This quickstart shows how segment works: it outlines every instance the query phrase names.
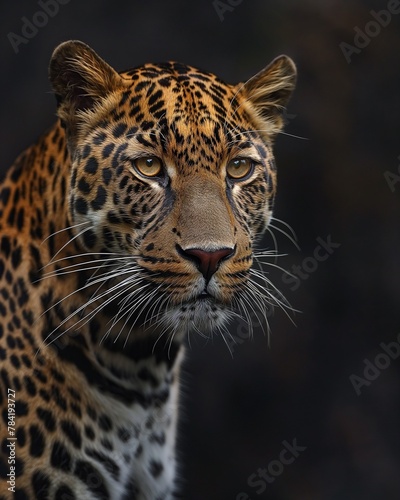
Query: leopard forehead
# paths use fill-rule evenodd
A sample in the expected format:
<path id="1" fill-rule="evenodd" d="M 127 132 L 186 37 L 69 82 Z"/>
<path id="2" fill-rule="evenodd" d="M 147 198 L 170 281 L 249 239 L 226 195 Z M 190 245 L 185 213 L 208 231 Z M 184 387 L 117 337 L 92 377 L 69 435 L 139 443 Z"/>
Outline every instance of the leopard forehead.
<path id="1" fill-rule="evenodd" d="M 184 64 L 173 62 L 157 64 L 149 64 L 121 73 L 122 77 L 132 84 L 130 90 L 136 97 L 128 103 L 133 107 L 130 117 L 143 111 L 132 106 L 138 102 L 146 103 L 148 113 L 158 119 L 165 115 L 167 119 L 174 119 L 179 121 L 199 123 L 199 119 L 203 121 L 207 119 L 216 120 L 225 120 L 230 108 L 237 108 L 236 93 L 234 86 L 222 82 L 219 78 L 212 74 Z"/>
<path id="2" fill-rule="evenodd" d="M 160 64 L 147 64 L 141 67 L 120 73 L 127 87 L 117 90 L 103 102 L 96 115 L 89 115 L 80 140 L 77 145 L 81 147 L 102 142 L 106 137 L 119 146 L 119 153 L 123 147 L 133 156 L 145 151 L 172 156 L 178 167 L 183 166 L 180 173 L 185 174 L 185 168 L 197 162 L 201 156 L 202 164 L 210 171 L 219 165 L 228 148 L 236 153 L 246 149 L 255 149 L 255 154 L 266 158 L 269 145 L 263 139 L 246 111 L 246 99 L 240 95 L 240 88 L 224 83 L 216 76 L 193 67 L 174 62 Z"/>
<path id="3" fill-rule="evenodd" d="M 277 57 L 270 65 L 243 84 L 233 85 L 225 83 L 212 74 L 187 65 L 175 62 L 148 64 L 126 71 L 118 73 L 82 42 L 72 41 L 60 45 L 53 54 L 50 65 L 50 77 L 58 102 L 58 114 L 67 132 L 70 153 L 73 160 L 82 153 L 82 146 L 87 148 L 100 142 L 107 136 L 119 147 L 118 151 L 131 145 L 133 155 L 156 146 L 162 155 L 170 154 L 175 161 L 186 163 L 185 167 L 198 160 L 199 154 L 209 165 L 210 170 L 223 160 L 223 154 L 253 148 L 254 155 L 265 158 L 275 136 L 283 128 L 282 111 L 289 98 L 295 82 L 295 68 L 293 62 L 286 56 Z"/>

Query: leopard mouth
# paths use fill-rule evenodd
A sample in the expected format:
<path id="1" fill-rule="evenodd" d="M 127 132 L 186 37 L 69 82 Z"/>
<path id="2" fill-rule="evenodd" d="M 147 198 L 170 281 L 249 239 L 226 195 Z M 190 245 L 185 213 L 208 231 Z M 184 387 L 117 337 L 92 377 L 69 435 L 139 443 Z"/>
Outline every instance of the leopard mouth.
<path id="1" fill-rule="evenodd" d="M 222 307 L 226 308 L 229 304 L 223 300 L 223 299 L 204 289 L 203 291 L 183 302 L 184 305 L 195 306 L 198 304 L 207 304 L 211 307 Z"/>

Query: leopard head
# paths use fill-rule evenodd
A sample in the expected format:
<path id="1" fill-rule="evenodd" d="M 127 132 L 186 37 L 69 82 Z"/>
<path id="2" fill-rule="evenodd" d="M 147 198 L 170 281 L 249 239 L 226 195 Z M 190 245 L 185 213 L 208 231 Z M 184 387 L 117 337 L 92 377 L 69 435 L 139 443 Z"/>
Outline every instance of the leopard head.
<path id="1" fill-rule="evenodd" d="M 221 328 L 235 310 L 245 311 L 251 303 L 266 302 L 250 281 L 254 243 L 269 224 L 276 187 L 276 173 L 272 148 L 274 139 L 284 125 L 282 115 L 295 84 L 296 70 L 290 58 L 282 55 L 246 82 L 233 85 L 224 83 L 214 75 L 180 63 L 148 64 L 118 74 L 91 49 L 80 41 L 68 41 L 56 48 L 50 63 L 50 77 L 58 103 L 58 115 L 66 132 L 70 162 L 69 217 L 76 239 L 87 253 L 111 266 L 104 274 L 108 281 L 114 280 L 109 293 L 122 301 L 119 314 L 127 321 L 138 322 L 140 317 L 175 332 L 184 332 L 192 328 L 203 331 Z"/>

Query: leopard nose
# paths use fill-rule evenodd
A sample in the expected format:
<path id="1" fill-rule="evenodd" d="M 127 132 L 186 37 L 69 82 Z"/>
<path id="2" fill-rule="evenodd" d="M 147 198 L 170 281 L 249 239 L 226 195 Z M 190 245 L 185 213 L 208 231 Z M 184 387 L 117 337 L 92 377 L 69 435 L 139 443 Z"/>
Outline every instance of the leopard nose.
<path id="1" fill-rule="evenodd" d="M 178 251 L 182 257 L 195 263 L 200 272 L 202 273 L 207 282 L 211 279 L 212 275 L 216 272 L 221 262 L 231 257 L 234 253 L 234 248 L 222 248 L 212 251 L 208 251 L 198 248 L 182 249 L 178 244 Z"/>

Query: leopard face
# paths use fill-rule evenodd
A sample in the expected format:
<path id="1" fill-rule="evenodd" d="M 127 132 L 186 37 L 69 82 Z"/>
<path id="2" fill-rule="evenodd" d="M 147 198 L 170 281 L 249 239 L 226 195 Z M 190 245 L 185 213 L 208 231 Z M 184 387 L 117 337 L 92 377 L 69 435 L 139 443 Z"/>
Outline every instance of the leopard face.
<path id="1" fill-rule="evenodd" d="M 108 303 L 117 300 L 116 319 L 128 322 L 134 317 L 141 316 L 160 329 L 180 333 L 192 328 L 202 331 L 218 330 L 235 309 L 246 310 L 248 303 L 263 301 L 249 285 L 254 243 L 269 223 L 276 186 L 276 174 L 272 149 L 274 137 L 282 127 L 281 112 L 294 86 L 295 70 L 292 61 L 283 55 L 245 84 L 227 85 L 211 74 L 179 63 L 150 64 L 119 74 L 98 57 L 90 48 L 80 42 L 66 42 L 55 51 L 50 66 L 50 76 L 59 104 L 58 113 L 66 132 L 71 163 L 69 201 L 69 214 L 74 236 L 89 254 L 103 262 L 106 269 L 95 282 L 111 288 L 111 293 L 101 291 L 98 295 Z"/>

